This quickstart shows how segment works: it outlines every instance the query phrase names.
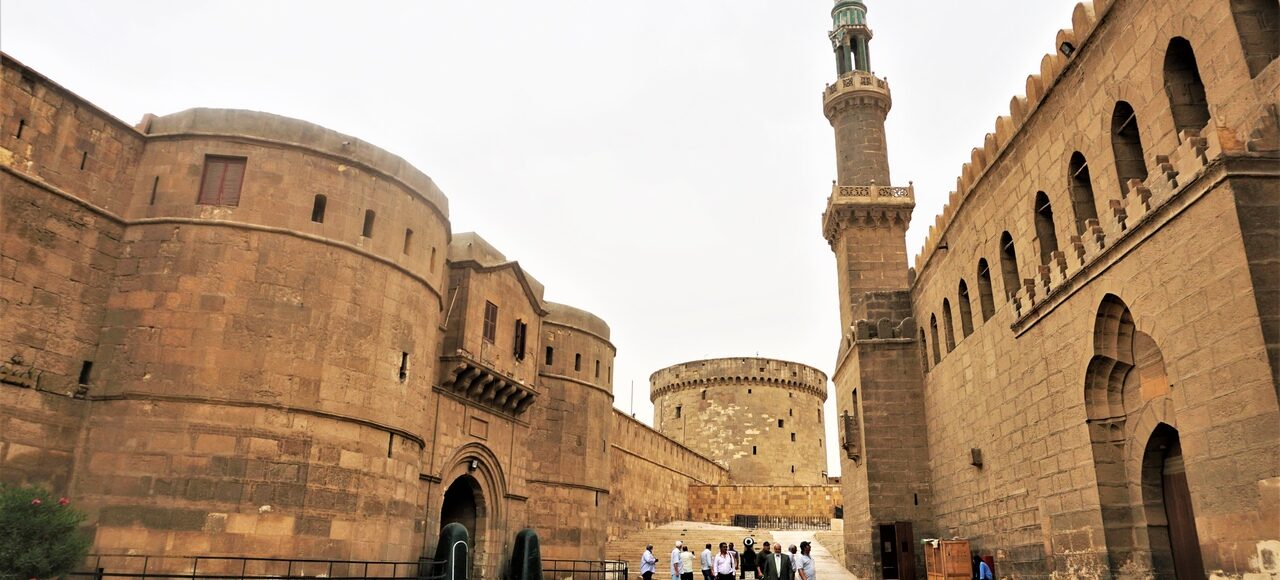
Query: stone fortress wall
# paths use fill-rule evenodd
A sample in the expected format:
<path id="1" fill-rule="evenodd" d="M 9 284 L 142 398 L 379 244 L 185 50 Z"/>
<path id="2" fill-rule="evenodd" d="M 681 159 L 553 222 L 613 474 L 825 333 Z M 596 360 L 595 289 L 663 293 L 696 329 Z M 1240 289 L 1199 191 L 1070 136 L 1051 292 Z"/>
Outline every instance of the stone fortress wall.
<path id="1" fill-rule="evenodd" d="M 655 427 L 665 435 L 728 468 L 735 484 L 814 485 L 825 484 L 827 475 L 823 420 L 823 404 L 827 395 L 827 376 L 819 370 L 798 363 L 753 357 L 693 361 L 661 369 L 651 375 L 651 399 L 655 404 Z"/>
<path id="2" fill-rule="evenodd" d="M 477 575 L 495 578 L 514 532 L 530 525 L 540 531 L 546 557 L 599 559 L 609 537 L 689 516 L 687 486 L 727 482 L 725 468 L 612 409 L 613 348 L 607 323 L 588 312 L 543 300 L 543 285 L 474 233 L 451 233 L 446 199 L 427 176 L 385 150 L 303 121 L 250 111 L 193 109 L 130 126 L 4 54 L 0 60 L 0 472 L 0 482 L 40 484 L 67 496 L 88 513 L 95 552 L 408 561 L 432 550 L 441 524 L 457 520 L 472 530 Z M 223 188 L 224 179 L 241 180 L 241 188 Z"/>
<path id="3" fill-rule="evenodd" d="M 976 550 L 996 556 L 997 575 L 1024 578 L 1170 577 L 1178 564 L 1224 579 L 1280 573 L 1275 553 L 1280 507 L 1277 352 L 1280 336 L 1276 224 L 1280 222 L 1280 133 L 1276 94 L 1280 94 L 1280 11 L 1274 2 L 1104 0 L 1075 6 L 1072 28 L 1059 33 L 1052 53 L 971 155 L 906 284 L 897 291 L 842 279 L 842 299 L 890 302 L 896 307 L 848 321 L 835 381 L 838 413 L 856 418 L 841 428 L 854 449 L 842 457 L 848 564 L 861 577 L 883 578 L 885 533 L 968 537 Z M 926 476 L 903 495 L 889 490 L 904 459 Z M 879 230 L 896 242 L 897 231 Z"/>

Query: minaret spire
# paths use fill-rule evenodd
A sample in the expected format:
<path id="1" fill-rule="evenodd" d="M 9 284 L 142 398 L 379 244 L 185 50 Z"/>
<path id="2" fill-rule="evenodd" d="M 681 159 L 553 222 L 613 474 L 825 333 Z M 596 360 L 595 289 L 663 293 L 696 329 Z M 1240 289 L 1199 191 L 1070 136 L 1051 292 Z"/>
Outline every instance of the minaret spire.
<path id="1" fill-rule="evenodd" d="M 870 73 L 869 43 L 873 35 L 871 30 L 867 26 L 866 7 L 861 0 L 837 0 L 832 10 L 833 29 L 830 36 L 836 55 L 838 76 L 856 70 Z"/>

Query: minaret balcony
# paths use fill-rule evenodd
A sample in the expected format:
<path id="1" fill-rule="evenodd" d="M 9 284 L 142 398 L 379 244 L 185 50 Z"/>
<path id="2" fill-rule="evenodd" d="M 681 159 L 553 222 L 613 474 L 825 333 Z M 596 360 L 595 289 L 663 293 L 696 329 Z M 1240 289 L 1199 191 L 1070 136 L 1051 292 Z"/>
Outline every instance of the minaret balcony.
<path id="1" fill-rule="evenodd" d="M 891 96 L 888 82 L 875 76 L 871 73 L 859 70 L 854 70 L 840 75 L 835 84 L 828 84 L 824 92 L 824 108 L 828 108 L 835 102 L 850 96 L 863 95 L 881 97 L 891 105 Z"/>
<path id="2" fill-rule="evenodd" d="M 833 182 L 831 195 L 828 199 L 827 206 L 822 216 L 824 237 L 834 246 L 835 241 L 841 230 L 850 227 L 878 227 L 891 224 L 896 224 L 905 228 L 910 221 L 910 217 L 915 205 L 913 182 L 905 187 L 869 185 L 840 186 Z"/>
<path id="3" fill-rule="evenodd" d="M 914 204 L 914 187 L 911 181 L 907 187 L 878 186 L 874 184 L 866 185 L 841 186 L 833 182 L 831 196 L 828 203 L 846 203 L 850 202 L 857 203 L 861 202 L 868 203 L 887 203 L 900 204 L 905 202 Z"/>

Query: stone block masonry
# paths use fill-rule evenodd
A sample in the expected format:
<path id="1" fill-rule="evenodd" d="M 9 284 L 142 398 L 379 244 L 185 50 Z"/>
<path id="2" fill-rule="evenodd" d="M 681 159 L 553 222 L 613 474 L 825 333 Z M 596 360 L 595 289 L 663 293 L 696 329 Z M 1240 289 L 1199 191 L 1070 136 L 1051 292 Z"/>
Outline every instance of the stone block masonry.
<path id="1" fill-rule="evenodd" d="M 688 501 L 690 508 L 690 521 L 727 525 L 735 525 L 735 516 L 748 516 L 765 517 L 780 520 L 794 520 L 812 523 L 833 519 L 836 509 L 843 506 L 840 485 L 808 485 L 800 486 L 766 485 L 693 485 L 688 488 Z"/>

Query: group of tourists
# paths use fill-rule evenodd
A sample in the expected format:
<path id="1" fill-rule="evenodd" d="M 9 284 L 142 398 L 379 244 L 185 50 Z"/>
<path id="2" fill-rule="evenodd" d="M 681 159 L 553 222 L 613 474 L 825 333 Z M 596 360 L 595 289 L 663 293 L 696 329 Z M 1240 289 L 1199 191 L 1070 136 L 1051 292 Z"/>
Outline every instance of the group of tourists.
<path id="1" fill-rule="evenodd" d="M 677 541 L 671 553 L 669 566 L 672 580 L 694 580 L 694 572 L 700 568 L 703 580 L 729 580 L 753 578 L 767 580 L 816 580 L 816 566 L 811 554 L 811 543 L 806 541 L 790 546 L 784 551 L 781 543 L 764 542 L 760 553 L 754 551 L 752 543 L 748 542 L 741 554 L 735 550 L 733 543 L 720 542 L 715 552 L 709 542 L 696 561 L 692 551 L 681 541 Z M 658 560 L 654 555 L 652 545 L 648 545 L 641 559 L 640 573 L 644 580 L 651 580 L 657 569 Z"/>

